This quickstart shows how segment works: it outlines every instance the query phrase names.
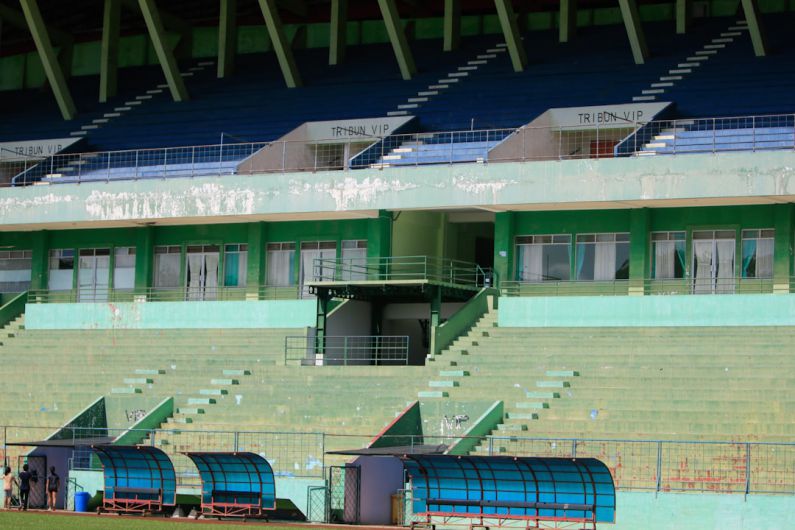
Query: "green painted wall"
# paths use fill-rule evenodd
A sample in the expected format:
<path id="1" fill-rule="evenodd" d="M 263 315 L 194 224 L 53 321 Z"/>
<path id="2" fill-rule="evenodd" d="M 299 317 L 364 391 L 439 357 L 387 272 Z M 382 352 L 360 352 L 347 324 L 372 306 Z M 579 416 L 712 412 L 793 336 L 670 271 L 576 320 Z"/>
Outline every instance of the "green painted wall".
<path id="1" fill-rule="evenodd" d="M 677 327 L 702 326 L 795 326 L 795 295 L 748 294 L 736 295 L 720 295 L 700 295 L 616 296 L 509 297 L 500 298 L 499 327 Z"/>
<path id="2" fill-rule="evenodd" d="M 149 302 L 28 304 L 26 308 L 26 328 L 31 329 L 232 329 L 255 328 L 302 328 L 314 326 L 316 315 L 316 301 L 312 299 L 302 300 L 290 300 L 190 302 Z"/>
<path id="3" fill-rule="evenodd" d="M 423 443 L 423 436 L 422 421 L 419 402 L 416 401 L 410 405 L 390 424 L 381 431 L 371 442 L 367 447 L 374 448 L 418 445 Z"/>
<path id="4" fill-rule="evenodd" d="M 394 215 L 392 242 L 393 254 L 397 256 L 435 256 L 440 257 L 444 255 L 446 231 L 446 218 L 444 213 L 429 211 L 402 211 Z"/>
<path id="5" fill-rule="evenodd" d="M 745 498 L 741 495 L 652 493 L 640 492 L 617 492 L 617 524 L 605 527 L 618 530 L 791 530 L 795 519 L 795 496 L 789 495 L 776 496 L 750 495 Z"/>

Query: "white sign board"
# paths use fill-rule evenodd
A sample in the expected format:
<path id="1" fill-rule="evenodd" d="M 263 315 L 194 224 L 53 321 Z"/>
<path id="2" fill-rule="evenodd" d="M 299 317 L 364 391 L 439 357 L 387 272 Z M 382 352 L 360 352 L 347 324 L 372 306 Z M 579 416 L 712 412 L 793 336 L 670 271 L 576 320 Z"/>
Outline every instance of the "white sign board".
<path id="1" fill-rule="evenodd" d="M 551 125 L 574 130 L 587 130 L 599 128 L 620 128 L 633 127 L 637 124 L 644 124 L 651 120 L 664 109 L 672 103 L 669 102 L 656 102 L 652 103 L 639 103 L 563 108 L 554 108 L 547 111 L 550 117 Z"/>
<path id="2" fill-rule="evenodd" d="M 414 116 L 402 116 L 398 117 L 391 117 L 313 122 L 306 122 L 307 141 L 311 143 L 346 143 L 354 141 L 364 142 L 369 141 L 377 141 L 389 135 L 412 119 Z"/>
<path id="3" fill-rule="evenodd" d="M 0 142 L 0 162 L 21 161 L 27 159 L 40 159 L 52 156 L 81 140 L 81 138 L 62 138 L 58 139 L 51 139 L 13 142 Z"/>

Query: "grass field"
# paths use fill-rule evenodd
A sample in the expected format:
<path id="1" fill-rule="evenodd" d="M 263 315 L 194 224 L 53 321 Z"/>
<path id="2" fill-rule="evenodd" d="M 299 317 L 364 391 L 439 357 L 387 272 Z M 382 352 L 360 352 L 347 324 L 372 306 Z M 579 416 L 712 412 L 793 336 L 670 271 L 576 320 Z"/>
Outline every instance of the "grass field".
<path id="1" fill-rule="evenodd" d="M 12 530 L 21 529 L 76 530 L 184 530 L 189 527 L 198 527 L 210 530 L 219 530 L 232 529 L 239 530 L 243 527 L 261 527 L 270 530 L 296 530 L 297 526 L 281 526 L 277 524 L 268 524 L 249 521 L 245 523 L 220 523 L 213 521 L 172 520 L 153 518 L 86 515 L 56 514 L 29 512 L 24 513 L 0 511 L 0 528 Z M 320 526 L 312 525 L 312 529 L 323 528 Z"/>

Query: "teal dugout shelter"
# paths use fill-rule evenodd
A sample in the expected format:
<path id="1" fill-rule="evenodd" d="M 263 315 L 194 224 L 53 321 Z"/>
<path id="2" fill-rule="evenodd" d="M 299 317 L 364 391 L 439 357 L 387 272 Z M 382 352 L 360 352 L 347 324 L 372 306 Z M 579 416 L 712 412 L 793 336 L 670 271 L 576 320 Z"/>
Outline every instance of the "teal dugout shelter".
<path id="1" fill-rule="evenodd" d="M 126 513 L 142 513 L 162 511 L 165 506 L 174 506 L 176 499 L 176 476 L 173 464 L 166 454 L 161 450 L 151 446 L 127 446 L 98 445 L 92 446 L 103 465 L 104 485 L 103 510 Z"/>

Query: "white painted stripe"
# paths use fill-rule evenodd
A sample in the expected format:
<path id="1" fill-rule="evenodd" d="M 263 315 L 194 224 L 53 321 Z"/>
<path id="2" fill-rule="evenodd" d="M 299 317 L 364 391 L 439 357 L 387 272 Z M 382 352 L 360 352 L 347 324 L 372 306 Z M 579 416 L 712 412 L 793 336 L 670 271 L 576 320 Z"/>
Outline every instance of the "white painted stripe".
<path id="1" fill-rule="evenodd" d="M 487 54 L 476 55 L 477 59 L 492 59 L 497 57 L 496 54 L 491 53 L 487 53 Z"/>
<path id="2" fill-rule="evenodd" d="M 657 148 L 662 148 L 666 147 L 667 143 L 661 142 L 663 143 L 648 143 L 644 145 L 644 148 L 650 148 L 648 149 Z"/>
<path id="3" fill-rule="evenodd" d="M 471 71 L 475 71 L 479 68 L 476 66 L 460 66 L 462 67 L 458 67 L 458 71 L 461 72 Z"/>
<path id="4" fill-rule="evenodd" d="M 687 61 L 705 61 L 709 59 L 709 56 L 691 56 L 686 58 Z"/>
<path id="5" fill-rule="evenodd" d="M 399 155 L 386 155 L 382 157 L 382 160 L 400 160 L 403 158 Z"/>
<path id="6" fill-rule="evenodd" d="M 504 52 L 507 50 L 504 48 L 494 48 L 492 49 L 487 49 L 486 52 L 490 54 L 494 54 Z"/>
<path id="7" fill-rule="evenodd" d="M 732 38 L 716 38 L 711 40 L 712 43 L 729 43 L 734 42 L 734 39 Z"/>
<path id="8" fill-rule="evenodd" d="M 152 99 L 152 95 L 140 95 L 135 97 L 136 100 L 147 100 Z"/>
<path id="9" fill-rule="evenodd" d="M 632 97 L 633 101 L 653 101 L 657 98 L 656 97 L 652 95 L 648 95 L 650 96 L 636 96 Z"/>
<path id="10" fill-rule="evenodd" d="M 429 99 L 426 97 L 413 97 L 406 100 L 410 103 L 416 103 L 427 102 Z"/>
<path id="11" fill-rule="evenodd" d="M 692 70 L 687 68 L 683 68 L 681 69 L 673 69 L 669 70 L 669 73 L 674 74 L 679 74 L 692 73 Z"/>
<path id="12" fill-rule="evenodd" d="M 642 90 L 642 94 L 646 95 L 653 94 L 661 94 L 665 92 L 665 90 L 663 89 L 653 88 L 655 89 L 646 89 Z"/>
<path id="13" fill-rule="evenodd" d="M 105 113 L 103 116 L 106 118 L 110 118 L 117 117 L 121 116 L 121 114 L 117 112 L 112 112 L 114 113 Z"/>
<path id="14" fill-rule="evenodd" d="M 642 151 L 640 152 L 636 152 L 635 154 L 639 156 L 654 156 L 657 154 L 656 151 Z"/>
<path id="15" fill-rule="evenodd" d="M 437 95 L 440 93 L 439 92 L 435 90 L 431 90 L 429 91 L 421 91 L 416 94 L 419 96 L 432 96 Z"/>
<path id="16" fill-rule="evenodd" d="M 189 71 L 194 71 L 192 72 L 200 71 L 204 70 L 204 66 L 195 66 L 189 68 Z"/>
<path id="17" fill-rule="evenodd" d="M 652 82 L 651 87 L 655 88 L 664 87 L 670 87 L 674 86 L 674 82 L 660 82 L 658 83 L 653 83 Z"/>
<path id="18" fill-rule="evenodd" d="M 141 105 L 142 102 L 140 101 L 128 101 L 123 104 L 130 106 L 137 105 Z"/>
<path id="19" fill-rule="evenodd" d="M 150 94 L 150 95 L 163 93 L 163 89 L 152 89 L 146 91 L 146 94 Z"/>
<path id="20" fill-rule="evenodd" d="M 747 20 L 741 19 L 736 21 L 736 24 L 741 25 L 746 25 L 748 24 Z"/>
<path id="21" fill-rule="evenodd" d="M 681 80 L 684 78 L 681 76 L 661 76 L 659 81 L 676 81 Z"/>
<path id="22" fill-rule="evenodd" d="M 654 137 L 655 140 L 672 140 L 674 139 L 674 135 L 666 134 L 662 134 Z"/>
<path id="23" fill-rule="evenodd" d="M 469 74 L 469 72 L 452 72 L 454 73 L 449 73 L 448 76 L 452 78 L 457 77 L 467 77 Z"/>
<path id="24" fill-rule="evenodd" d="M 92 125 L 84 125 L 80 128 L 83 130 L 94 130 L 99 128 L 99 126 L 94 124 L 90 124 Z"/>
<path id="25" fill-rule="evenodd" d="M 678 67 L 683 68 L 689 68 L 696 67 L 700 66 L 700 63 L 680 63 L 679 62 Z"/>
<path id="26" fill-rule="evenodd" d="M 392 150 L 392 153 L 409 153 L 414 151 L 414 149 L 412 148 L 396 148 Z"/>
<path id="27" fill-rule="evenodd" d="M 726 47 L 725 44 L 708 44 L 704 46 L 704 49 L 709 50 L 713 50 L 722 49 Z"/>
<path id="28" fill-rule="evenodd" d="M 125 106 L 121 106 L 123 107 L 118 107 L 114 108 L 114 111 L 120 112 L 127 111 L 131 110 L 131 107 Z"/>
<path id="29" fill-rule="evenodd" d="M 159 84 L 155 87 L 158 88 L 165 89 L 169 87 L 170 86 L 166 83 L 162 84 Z"/>
<path id="30" fill-rule="evenodd" d="M 387 116 L 403 116 L 408 114 L 408 112 L 404 110 L 401 110 L 397 111 L 391 111 L 387 112 Z"/>
<path id="31" fill-rule="evenodd" d="M 404 104 L 398 105 L 397 109 L 410 109 L 417 108 L 420 106 L 417 104 L 411 103 L 413 104 Z"/>
<path id="32" fill-rule="evenodd" d="M 742 26 L 730 26 L 728 29 L 731 31 L 740 31 L 747 30 L 748 28 L 748 27 L 744 25 Z"/>
<path id="33" fill-rule="evenodd" d="M 87 131 L 83 130 L 79 131 L 76 131 L 70 132 L 70 136 L 83 136 L 87 135 Z"/>
<path id="34" fill-rule="evenodd" d="M 728 37 L 741 36 L 743 32 L 739 31 L 727 31 L 729 32 L 724 32 L 719 35 L 722 37 Z"/>
<path id="35" fill-rule="evenodd" d="M 467 62 L 467 65 L 483 65 L 487 64 L 488 61 L 484 60 L 471 60 Z"/>
<path id="36" fill-rule="evenodd" d="M 501 48 L 505 48 L 507 47 L 507 43 L 499 43 L 495 45 L 497 46 L 495 47 Z"/>
<path id="37" fill-rule="evenodd" d="M 713 55 L 717 54 L 717 51 L 715 50 L 700 50 L 695 52 L 696 55 Z"/>
<path id="38" fill-rule="evenodd" d="M 429 85 L 428 88 L 434 90 L 444 89 L 448 88 L 448 85 L 446 84 L 439 84 L 435 85 Z"/>
<path id="39" fill-rule="evenodd" d="M 439 82 L 443 84 L 456 83 L 460 80 L 451 78 L 449 79 L 440 79 Z"/>
<path id="40" fill-rule="evenodd" d="M 181 75 L 183 77 L 191 77 L 195 74 L 192 72 L 181 72 L 180 76 Z"/>

